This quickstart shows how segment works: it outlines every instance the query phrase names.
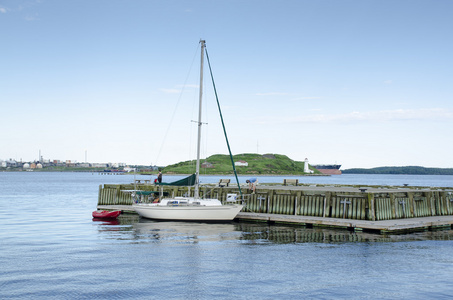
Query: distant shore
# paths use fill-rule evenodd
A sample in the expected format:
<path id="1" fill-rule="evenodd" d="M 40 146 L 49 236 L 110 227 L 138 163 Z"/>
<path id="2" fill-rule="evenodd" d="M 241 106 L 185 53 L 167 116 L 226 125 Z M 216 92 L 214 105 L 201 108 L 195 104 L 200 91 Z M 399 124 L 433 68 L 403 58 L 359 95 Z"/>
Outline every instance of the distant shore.
<path id="1" fill-rule="evenodd" d="M 366 169 L 358 168 L 341 170 L 343 174 L 372 174 L 379 175 L 377 174 L 392 175 L 453 175 L 453 168 L 428 168 L 417 166 L 408 166 L 404 167 L 382 167 Z M 51 168 L 33 169 L 11 168 L 0 168 L 0 172 L 76 172 L 116 174 L 132 175 L 135 172 L 126 172 L 122 170 L 109 170 L 103 169 L 81 168 L 68 167 L 66 168 Z M 237 176 L 274 176 L 278 177 L 285 176 L 332 176 L 330 175 L 316 173 L 306 174 L 297 174 L 289 172 L 285 174 L 284 170 L 280 170 L 278 174 L 274 173 L 262 173 L 258 174 L 253 172 L 247 173 L 241 173 Z M 203 176 L 234 176 L 231 171 L 229 172 L 220 172 L 216 174 L 213 173 L 209 174 L 199 174 Z M 192 174 L 194 173 L 181 173 L 165 172 L 165 167 L 162 167 L 162 171 L 164 175 L 168 175 L 183 176 Z M 153 171 L 147 170 L 142 172 L 137 172 L 134 174 L 147 175 L 157 175 L 158 171 Z M 338 177 L 342 175 L 334 175 Z"/>

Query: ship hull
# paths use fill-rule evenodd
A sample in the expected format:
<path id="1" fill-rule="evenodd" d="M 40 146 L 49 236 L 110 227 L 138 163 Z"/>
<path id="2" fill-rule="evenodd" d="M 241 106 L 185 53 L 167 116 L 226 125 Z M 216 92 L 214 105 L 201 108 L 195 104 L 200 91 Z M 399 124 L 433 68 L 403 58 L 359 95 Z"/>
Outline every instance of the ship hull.
<path id="1" fill-rule="evenodd" d="M 151 219 L 187 221 L 228 221 L 233 220 L 243 207 L 242 205 L 208 206 L 164 206 L 149 204 L 136 204 L 132 206 L 140 216 Z"/>
<path id="2" fill-rule="evenodd" d="M 330 175 L 341 175 L 342 173 L 340 169 L 341 167 L 341 165 L 333 164 L 335 165 L 311 165 L 323 174 Z"/>
<path id="3" fill-rule="evenodd" d="M 342 174 L 341 170 L 337 169 L 316 169 L 319 171 L 323 174 L 330 175 L 340 175 Z"/>

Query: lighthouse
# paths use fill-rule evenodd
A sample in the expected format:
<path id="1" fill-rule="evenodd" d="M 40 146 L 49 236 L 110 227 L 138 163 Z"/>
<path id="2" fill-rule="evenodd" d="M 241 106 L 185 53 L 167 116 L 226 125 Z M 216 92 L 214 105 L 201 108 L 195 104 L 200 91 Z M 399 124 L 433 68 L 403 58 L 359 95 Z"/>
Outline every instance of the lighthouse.
<path id="1" fill-rule="evenodd" d="M 309 169 L 309 167 L 308 158 L 305 158 L 304 165 L 304 173 L 313 173 L 313 171 Z"/>

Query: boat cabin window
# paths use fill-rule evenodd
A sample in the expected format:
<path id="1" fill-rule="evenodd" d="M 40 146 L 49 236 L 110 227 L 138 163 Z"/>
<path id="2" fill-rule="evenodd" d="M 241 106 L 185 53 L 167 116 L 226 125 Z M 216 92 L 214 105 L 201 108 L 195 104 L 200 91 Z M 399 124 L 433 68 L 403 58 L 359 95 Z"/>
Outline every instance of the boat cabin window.
<path id="1" fill-rule="evenodd" d="M 171 201 L 167 202 L 167 205 L 173 206 L 182 205 L 187 205 L 188 203 L 187 201 L 183 201 L 173 200 L 175 201 Z"/>

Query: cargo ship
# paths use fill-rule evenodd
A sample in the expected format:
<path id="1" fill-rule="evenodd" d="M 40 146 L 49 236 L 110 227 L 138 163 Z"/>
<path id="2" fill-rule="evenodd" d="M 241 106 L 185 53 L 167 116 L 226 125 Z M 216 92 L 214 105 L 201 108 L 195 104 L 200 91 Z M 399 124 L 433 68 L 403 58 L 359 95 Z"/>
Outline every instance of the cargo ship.
<path id="1" fill-rule="evenodd" d="M 341 165 L 334 164 L 330 165 L 326 165 L 322 164 L 324 165 L 310 165 L 315 168 L 322 173 L 328 175 L 341 175 L 342 173 L 340 169 L 341 167 Z"/>

